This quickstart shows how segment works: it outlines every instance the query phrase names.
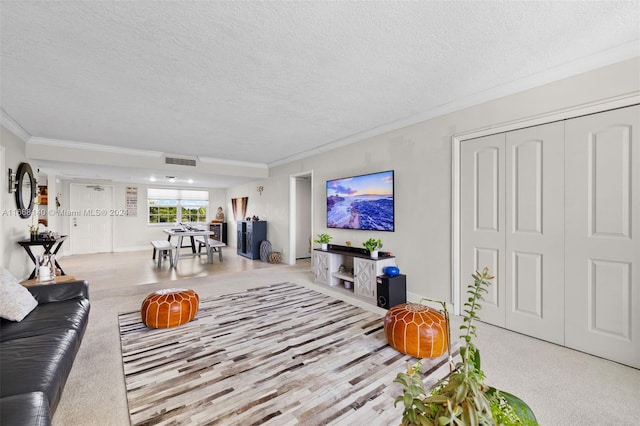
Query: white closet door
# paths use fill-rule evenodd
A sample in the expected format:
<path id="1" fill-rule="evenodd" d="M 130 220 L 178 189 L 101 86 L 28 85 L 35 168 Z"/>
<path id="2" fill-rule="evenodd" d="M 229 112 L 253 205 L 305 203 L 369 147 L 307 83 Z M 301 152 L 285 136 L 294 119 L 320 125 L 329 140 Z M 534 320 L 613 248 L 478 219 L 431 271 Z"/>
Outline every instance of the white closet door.
<path id="1" fill-rule="evenodd" d="M 635 367 L 640 368 L 640 140 L 640 107 L 636 106 L 568 120 L 566 124 L 566 270 L 565 286 L 566 310 L 566 345 L 570 347 Z"/>
<path id="2" fill-rule="evenodd" d="M 505 327 L 505 270 L 504 266 L 505 246 L 505 189 L 504 184 L 505 157 L 505 134 L 499 134 L 465 141 L 461 145 L 461 186 L 460 215 L 461 243 L 460 268 L 462 300 L 467 300 L 466 289 L 473 280 L 471 274 L 486 267 L 495 277 L 479 313 L 479 317 L 482 321 L 499 326 Z"/>
<path id="3" fill-rule="evenodd" d="M 557 122 L 506 133 L 506 274 L 504 279 L 506 294 L 506 328 L 559 344 L 564 344 L 564 123 Z"/>

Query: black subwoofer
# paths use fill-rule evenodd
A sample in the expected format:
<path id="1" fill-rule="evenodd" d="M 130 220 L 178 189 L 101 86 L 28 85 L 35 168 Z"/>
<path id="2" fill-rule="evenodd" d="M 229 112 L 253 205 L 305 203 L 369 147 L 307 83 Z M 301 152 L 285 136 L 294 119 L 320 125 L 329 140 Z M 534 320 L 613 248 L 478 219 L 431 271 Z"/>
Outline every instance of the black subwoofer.
<path id="1" fill-rule="evenodd" d="M 401 274 L 391 277 L 384 275 L 377 278 L 377 306 L 388 309 L 399 304 L 406 303 L 406 275 Z"/>

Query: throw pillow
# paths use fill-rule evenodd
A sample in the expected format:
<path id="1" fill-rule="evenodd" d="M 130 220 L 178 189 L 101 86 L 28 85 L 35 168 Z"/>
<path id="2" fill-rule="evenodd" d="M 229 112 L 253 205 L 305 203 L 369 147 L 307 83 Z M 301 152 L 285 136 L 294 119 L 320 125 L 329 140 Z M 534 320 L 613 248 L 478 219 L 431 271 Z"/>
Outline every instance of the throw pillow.
<path id="1" fill-rule="evenodd" d="M 0 317 L 13 321 L 21 321 L 25 317 L 38 305 L 37 301 L 29 291 L 23 286 L 5 269 L 0 266 Z"/>

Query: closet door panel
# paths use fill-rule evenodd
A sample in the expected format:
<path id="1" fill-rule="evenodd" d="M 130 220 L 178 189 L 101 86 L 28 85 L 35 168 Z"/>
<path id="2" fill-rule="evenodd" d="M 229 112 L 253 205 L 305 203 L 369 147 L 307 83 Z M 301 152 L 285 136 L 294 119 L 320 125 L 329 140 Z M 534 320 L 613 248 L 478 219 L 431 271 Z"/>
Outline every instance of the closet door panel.
<path id="1" fill-rule="evenodd" d="M 566 273 L 565 283 L 566 293 L 566 345 L 573 348 L 639 368 L 640 362 L 640 219 L 640 106 L 635 106 L 568 120 L 566 126 Z"/>
<path id="2" fill-rule="evenodd" d="M 504 151 L 505 137 L 503 133 L 465 141 L 461 145 L 461 271 L 461 291 L 465 301 L 467 287 L 472 281 L 471 274 L 486 267 L 495 278 L 483 303 L 479 316 L 482 321 L 504 327 L 505 323 L 504 254 L 505 229 L 504 222 Z"/>
<path id="3" fill-rule="evenodd" d="M 559 344 L 564 344 L 564 237 L 564 123 L 557 122 L 506 133 L 506 262 L 506 328 Z"/>

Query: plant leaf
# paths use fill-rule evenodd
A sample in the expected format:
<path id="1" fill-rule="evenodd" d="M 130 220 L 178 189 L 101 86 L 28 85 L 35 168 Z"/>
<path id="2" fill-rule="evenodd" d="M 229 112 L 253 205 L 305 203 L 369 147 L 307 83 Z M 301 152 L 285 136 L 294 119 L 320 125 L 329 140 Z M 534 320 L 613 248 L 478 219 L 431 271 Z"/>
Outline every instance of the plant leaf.
<path id="1" fill-rule="evenodd" d="M 412 384 L 409 389 L 413 397 L 418 397 L 425 394 L 425 391 L 423 387 L 419 385 L 415 384 Z"/>
<path id="2" fill-rule="evenodd" d="M 427 412 L 427 407 L 421 399 L 415 398 L 413 402 L 417 409 L 424 413 L 425 412 Z"/>
<path id="3" fill-rule="evenodd" d="M 394 407 L 396 407 L 399 402 L 404 401 L 404 395 L 400 395 L 396 397 L 394 401 Z"/>

